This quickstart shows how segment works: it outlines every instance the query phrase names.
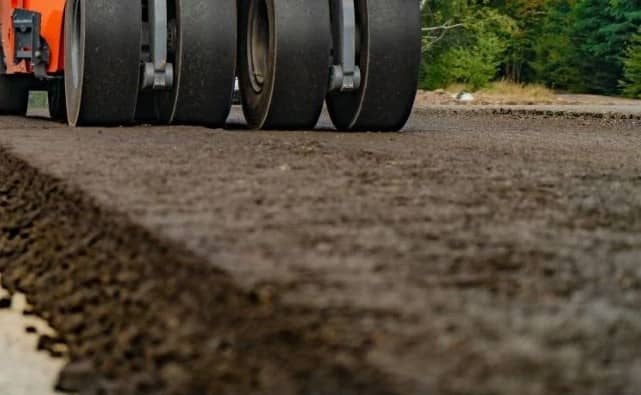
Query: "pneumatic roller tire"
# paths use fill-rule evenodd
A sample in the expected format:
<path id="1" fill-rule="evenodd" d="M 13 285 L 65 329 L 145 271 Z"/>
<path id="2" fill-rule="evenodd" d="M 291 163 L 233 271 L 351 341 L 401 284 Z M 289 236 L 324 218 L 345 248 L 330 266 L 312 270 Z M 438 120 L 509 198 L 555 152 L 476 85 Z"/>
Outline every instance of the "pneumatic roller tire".
<path id="1" fill-rule="evenodd" d="M 411 113 L 416 94 L 421 54 L 421 25 L 419 1 L 413 0 L 356 0 L 357 14 L 357 23 L 360 33 L 360 47 L 357 62 L 361 69 L 361 85 L 358 91 L 350 93 L 331 93 L 327 98 L 328 109 L 333 122 L 339 130 L 392 131 L 400 130 L 406 123 Z"/>
<path id="2" fill-rule="evenodd" d="M 50 81 L 47 87 L 48 99 L 48 105 L 50 116 L 53 119 L 57 121 L 66 122 L 67 120 L 67 112 L 65 96 L 64 79 L 55 79 Z"/>
<path id="3" fill-rule="evenodd" d="M 329 61 L 331 46 L 331 32 L 329 2 L 316 0 L 240 0 L 240 15 L 239 80 L 244 114 L 250 129 L 309 129 L 315 126 L 320 115 L 328 87 Z"/>
<path id="4" fill-rule="evenodd" d="M 142 7 L 140 1 L 89 0 L 68 0 L 65 9 L 65 92 L 67 107 L 68 122 L 73 126 L 92 125 L 115 125 L 132 123 L 134 119 L 139 88 L 142 26 Z"/>
<path id="5" fill-rule="evenodd" d="M 33 78 L 25 76 L 10 76 L 5 74 L 6 68 L 4 61 L 4 51 L 0 46 L 0 115 L 17 115 L 22 116 L 26 115 L 28 107 L 29 93 Z"/>
<path id="6" fill-rule="evenodd" d="M 22 116 L 26 115 L 28 107 L 29 97 L 30 80 L 26 77 L 18 76 L 14 76 L 0 75 L 0 115 L 15 115 Z"/>
<path id="7" fill-rule="evenodd" d="M 159 102 L 161 118 L 171 113 L 170 117 L 160 120 L 183 124 L 198 124 L 213 127 L 222 127 L 230 113 L 235 76 L 237 41 L 237 11 L 236 2 L 228 0 L 175 0 L 176 30 L 177 34 L 174 69 L 176 74 L 173 89 L 160 97 Z"/>

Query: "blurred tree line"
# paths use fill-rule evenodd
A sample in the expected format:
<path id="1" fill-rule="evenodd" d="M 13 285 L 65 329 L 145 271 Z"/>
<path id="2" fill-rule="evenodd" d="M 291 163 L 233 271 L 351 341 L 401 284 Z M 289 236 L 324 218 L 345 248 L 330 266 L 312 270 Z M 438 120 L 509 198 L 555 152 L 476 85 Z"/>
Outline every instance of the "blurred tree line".
<path id="1" fill-rule="evenodd" d="M 440 88 L 455 83 L 464 83 L 475 89 L 481 88 L 492 80 L 504 79 L 520 83 L 541 83 L 555 89 L 602 94 L 621 94 L 641 98 L 641 0 L 421 0 L 424 23 L 424 51 L 421 83 L 423 88 L 431 89 Z"/>

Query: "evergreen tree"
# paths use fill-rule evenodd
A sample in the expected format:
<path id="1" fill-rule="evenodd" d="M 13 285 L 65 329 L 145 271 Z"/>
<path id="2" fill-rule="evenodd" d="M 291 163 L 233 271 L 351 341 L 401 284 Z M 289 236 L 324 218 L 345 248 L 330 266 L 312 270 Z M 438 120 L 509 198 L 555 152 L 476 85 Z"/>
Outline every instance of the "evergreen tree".
<path id="1" fill-rule="evenodd" d="M 637 98 L 641 99 L 641 30 L 640 33 L 634 36 L 626 52 L 626 56 L 624 62 L 624 79 L 621 83 L 625 95 L 633 98 Z"/>
<path id="2" fill-rule="evenodd" d="M 572 35 L 572 40 L 575 46 L 574 59 L 570 62 L 578 71 L 580 78 L 574 88 L 581 91 L 609 94 L 617 93 L 623 70 L 622 56 L 627 43 L 641 24 L 641 0 L 580 0 L 576 7 L 575 26 Z"/>
<path id="3" fill-rule="evenodd" d="M 547 0 L 545 7 L 545 15 L 539 25 L 534 28 L 533 34 L 536 38 L 533 43 L 531 56 L 527 61 L 532 72 L 531 81 L 541 83 L 554 88 L 567 89 L 571 86 L 576 86 L 579 80 L 578 70 L 573 63 L 575 56 L 575 50 L 572 44 L 571 31 L 574 25 L 574 9 L 576 2 L 572 0 Z"/>

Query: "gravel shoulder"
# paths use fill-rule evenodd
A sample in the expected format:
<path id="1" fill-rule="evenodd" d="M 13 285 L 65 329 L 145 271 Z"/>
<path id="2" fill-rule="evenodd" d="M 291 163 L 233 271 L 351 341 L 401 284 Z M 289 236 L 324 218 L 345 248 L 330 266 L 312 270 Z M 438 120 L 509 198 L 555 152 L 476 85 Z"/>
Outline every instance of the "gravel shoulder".
<path id="1" fill-rule="evenodd" d="M 255 133 L 240 129 L 223 131 L 189 127 L 160 127 L 71 129 L 42 119 L 2 118 L 0 126 L 0 222 L 0 270 L 8 290 L 21 290 L 67 342 L 72 361 L 89 361 L 96 368 L 92 385 L 111 389 L 119 394 L 164 391 L 168 393 L 315 394 L 636 394 L 641 385 L 641 270 L 641 122 L 637 117 L 551 116 L 534 112 L 462 112 L 441 108 L 417 111 L 403 134 L 341 134 L 328 131 Z"/>

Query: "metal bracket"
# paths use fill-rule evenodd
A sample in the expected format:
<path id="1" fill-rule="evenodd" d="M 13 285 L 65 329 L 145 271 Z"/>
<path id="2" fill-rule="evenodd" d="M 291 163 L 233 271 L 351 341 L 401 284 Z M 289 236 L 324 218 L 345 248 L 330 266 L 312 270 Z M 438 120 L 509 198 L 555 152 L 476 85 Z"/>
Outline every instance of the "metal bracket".
<path id="1" fill-rule="evenodd" d="M 41 28 L 41 14 L 37 12 L 21 9 L 15 9 L 12 17 L 14 33 L 14 45 L 15 51 L 14 60 L 17 65 L 23 61 L 29 61 L 34 70 L 34 73 L 37 78 L 43 79 L 47 77 L 47 69 L 50 59 L 50 50 L 45 40 L 41 38 L 40 34 Z"/>
<path id="2" fill-rule="evenodd" d="M 356 64 L 357 48 L 357 26 L 355 0 L 330 0 L 331 11 L 332 29 L 334 49 L 334 57 L 333 64 L 330 69 L 330 83 L 329 90 L 332 92 L 349 92 L 359 90 L 361 83 L 361 74 L 360 67 Z"/>
<path id="3" fill-rule="evenodd" d="M 174 81 L 174 71 L 173 64 L 168 63 L 168 23 L 167 0 L 149 0 L 148 4 L 149 20 L 150 47 L 151 53 L 151 62 L 145 62 L 144 66 L 142 84 L 142 89 L 164 90 L 172 88 Z"/>

